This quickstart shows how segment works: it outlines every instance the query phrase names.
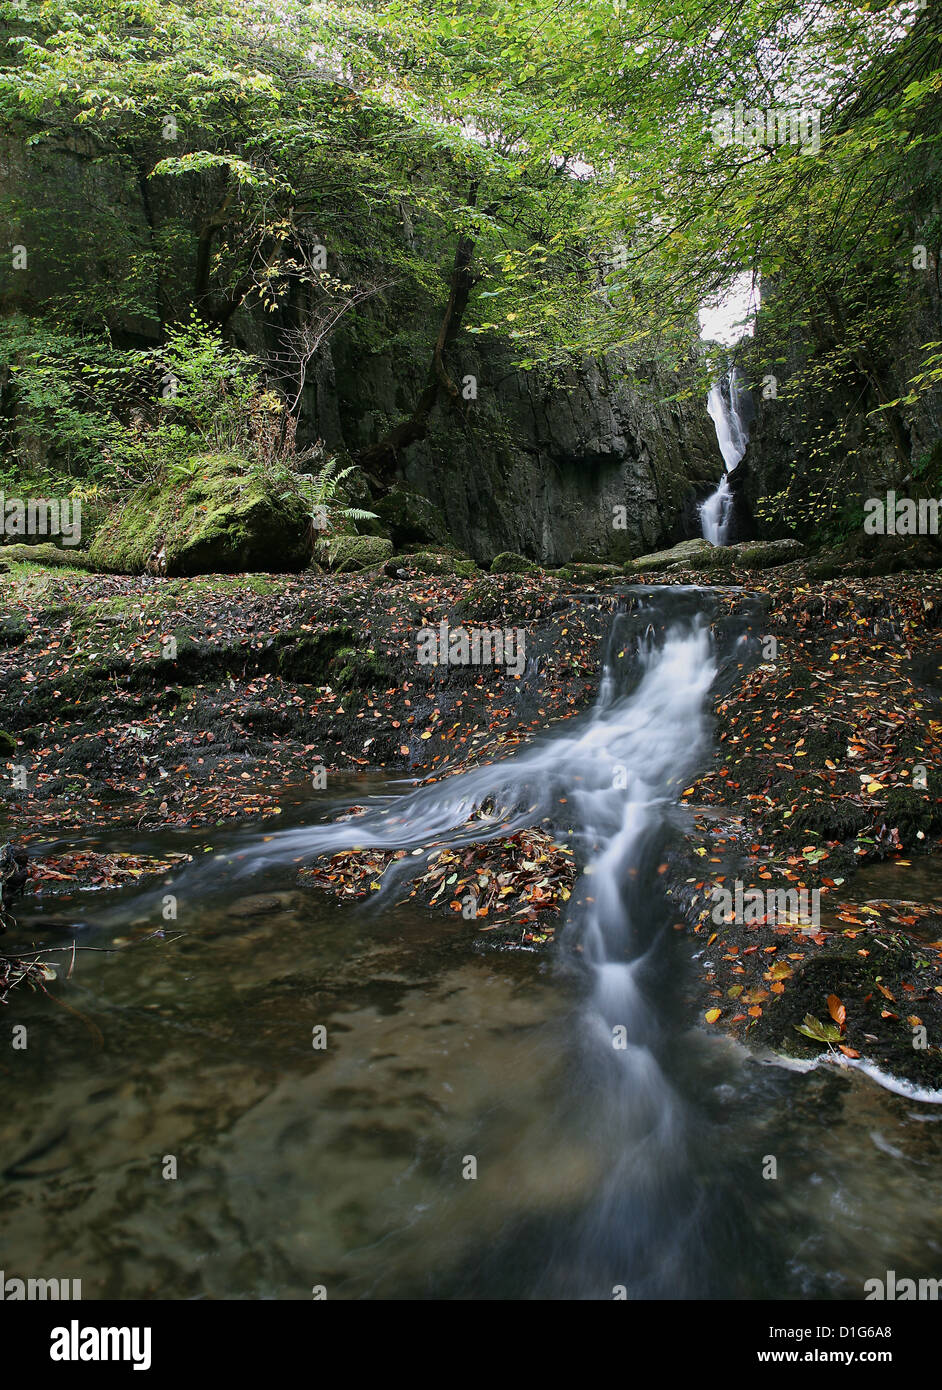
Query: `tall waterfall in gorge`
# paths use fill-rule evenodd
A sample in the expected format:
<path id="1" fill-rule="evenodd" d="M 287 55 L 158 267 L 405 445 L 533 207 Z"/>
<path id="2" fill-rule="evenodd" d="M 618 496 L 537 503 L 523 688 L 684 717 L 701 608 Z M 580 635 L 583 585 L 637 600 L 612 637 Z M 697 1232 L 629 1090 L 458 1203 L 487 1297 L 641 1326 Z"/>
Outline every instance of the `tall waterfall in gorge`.
<path id="1" fill-rule="evenodd" d="M 741 461 L 748 443 L 750 403 L 749 394 L 742 384 L 738 371 L 734 366 L 712 386 L 707 399 L 707 410 L 714 423 L 718 441 L 725 467 L 724 475 L 716 490 L 701 506 L 700 514 L 703 537 L 715 545 L 725 544 L 731 519 L 733 498 L 728 475 Z"/>

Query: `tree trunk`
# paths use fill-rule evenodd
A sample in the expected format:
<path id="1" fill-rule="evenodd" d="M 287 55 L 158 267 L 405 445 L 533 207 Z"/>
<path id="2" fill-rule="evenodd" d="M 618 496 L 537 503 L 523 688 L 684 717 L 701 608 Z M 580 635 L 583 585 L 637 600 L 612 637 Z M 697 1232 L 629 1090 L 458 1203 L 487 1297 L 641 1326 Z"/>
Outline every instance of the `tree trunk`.
<path id="1" fill-rule="evenodd" d="M 443 392 L 455 406 L 460 405 L 460 394 L 445 365 L 444 354 L 459 332 L 474 280 L 471 267 L 475 246 L 475 239 L 463 234 L 459 239 L 455 254 L 450 282 L 449 296 L 436 340 L 425 386 L 416 403 L 411 415 L 392 428 L 383 438 L 361 452 L 357 459 L 358 464 L 386 490 L 390 486 L 400 451 L 426 437 L 431 413 Z M 470 207 L 474 205 L 477 188 L 476 182 L 471 188 L 468 201 Z"/>

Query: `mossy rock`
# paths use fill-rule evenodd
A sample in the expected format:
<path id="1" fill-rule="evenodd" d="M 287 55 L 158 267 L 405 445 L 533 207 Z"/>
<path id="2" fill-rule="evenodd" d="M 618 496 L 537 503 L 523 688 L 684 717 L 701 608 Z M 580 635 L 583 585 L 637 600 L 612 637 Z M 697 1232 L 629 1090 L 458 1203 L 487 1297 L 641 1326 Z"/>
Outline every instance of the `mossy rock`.
<path id="1" fill-rule="evenodd" d="M 598 581 L 613 580 L 622 576 L 622 567 L 616 564 L 599 562 L 581 562 L 571 561 L 565 568 L 577 579 L 581 581 Z"/>
<path id="2" fill-rule="evenodd" d="M 395 486 L 372 506 L 395 548 L 399 549 L 410 543 L 434 543 L 447 544 L 450 539 L 442 511 L 426 497 Z"/>
<path id="3" fill-rule="evenodd" d="M 473 560 L 459 558 L 449 554 L 430 552 L 421 552 L 400 557 L 402 568 L 413 569 L 425 574 L 455 577 L 472 578 L 477 572 L 477 568 Z"/>
<path id="4" fill-rule="evenodd" d="M 839 565 L 831 561 L 822 561 L 808 565 L 804 572 L 806 580 L 820 582 L 837 578 L 842 573 Z"/>
<path id="5" fill-rule="evenodd" d="M 329 674 L 331 687 L 342 691 L 388 689 L 398 684 L 399 677 L 393 664 L 373 649 L 361 650 L 346 648 L 339 650 L 330 667 Z"/>
<path id="6" fill-rule="evenodd" d="M 704 539 L 700 538 L 680 542 L 669 549 L 651 553 L 629 562 L 625 567 L 625 572 L 631 574 L 664 570 L 672 566 L 685 565 L 695 569 L 703 561 L 709 562 L 709 558 L 716 548 Z"/>
<path id="7" fill-rule="evenodd" d="M 806 727 L 803 731 L 804 749 L 809 765 L 816 768 L 829 759 L 839 763 L 844 757 L 848 741 L 853 735 L 853 728 L 848 722 L 834 719 L 828 721 L 824 727 Z"/>
<path id="8" fill-rule="evenodd" d="M 301 632 L 284 634 L 284 641 L 277 655 L 277 670 L 282 679 L 316 685 L 327 684 L 334 664 L 341 653 L 349 653 L 355 650 L 351 644 L 357 639 L 354 629 L 347 624 L 342 623 L 317 633 Z"/>
<path id="9" fill-rule="evenodd" d="M 337 573 L 352 573 L 382 564 L 390 558 L 393 549 L 392 542 L 386 538 L 367 535 L 338 535 L 330 540 L 328 548 L 328 563 L 330 568 Z"/>
<path id="10" fill-rule="evenodd" d="M 904 844 L 914 841 L 919 831 L 925 836 L 936 830 L 942 823 L 942 811 L 937 798 L 939 788 L 937 775 L 931 772 L 928 779 L 929 791 L 922 791 L 910 786 L 895 785 L 889 789 L 883 820 L 888 828 L 897 829 Z"/>
<path id="11" fill-rule="evenodd" d="M 716 570 L 731 569 L 741 562 L 736 550 L 732 547 L 716 546 L 705 552 L 692 552 L 695 558 L 691 561 L 685 561 L 671 566 L 672 569 L 686 567 L 708 570 Z"/>
<path id="12" fill-rule="evenodd" d="M 872 816 L 868 809 L 847 801 L 824 799 L 814 801 L 800 808 L 788 820 L 782 819 L 782 828 L 801 838 L 806 838 L 810 834 L 817 833 L 824 840 L 842 841 L 851 839 L 871 824 Z"/>
<path id="13" fill-rule="evenodd" d="M 937 536 L 925 535 L 906 536 L 896 535 L 869 535 L 861 530 L 845 537 L 840 544 L 829 551 L 820 553 L 808 569 L 808 576 L 815 579 L 854 576 L 865 577 L 885 575 L 906 571 L 938 570 L 942 565 L 942 547 Z M 822 573 L 824 565 L 833 567 L 834 572 L 829 574 Z"/>
<path id="14" fill-rule="evenodd" d="M 492 561 L 490 568 L 491 574 L 528 574 L 539 573 L 539 567 L 523 556 L 515 552 L 508 551 L 498 554 Z"/>
<path id="15" fill-rule="evenodd" d="M 52 543 L 45 542 L 36 544 L 12 544 L 0 546 L 0 570 L 4 570 L 12 563 L 28 563 L 53 568 L 69 568 L 83 570 L 93 570 L 95 566 L 88 554 L 75 549 L 61 548 Z"/>
<path id="16" fill-rule="evenodd" d="M 29 634 L 29 629 L 26 623 L 22 618 L 9 614 L 0 617 L 0 647 L 11 647 L 19 645 L 26 640 Z"/>
<path id="17" fill-rule="evenodd" d="M 501 590 L 494 581 L 481 576 L 468 587 L 452 607 L 451 616 L 455 623 L 473 620 L 483 622 L 494 621 L 503 615 L 503 598 Z"/>
<path id="18" fill-rule="evenodd" d="M 233 454 L 206 454 L 196 458 L 193 478 L 182 482 L 166 480 L 140 487 L 98 530 L 88 555 L 96 568 L 106 572 L 134 574 L 148 572 L 177 576 L 254 571 L 297 572 L 311 560 L 310 525 L 301 498 L 273 497 L 268 481 L 251 470 L 245 460 Z"/>
<path id="19" fill-rule="evenodd" d="M 731 549 L 736 553 L 736 563 L 744 569 L 760 569 L 793 562 L 804 557 L 804 548 L 799 541 L 792 539 L 770 540 L 741 543 Z"/>
<path id="20" fill-rule="evenodd" d="M 12 755 L 16 749 L 16 741 L 14 737 L 5 731 L 0 730 L 0 756 L 7 755 Z"/>

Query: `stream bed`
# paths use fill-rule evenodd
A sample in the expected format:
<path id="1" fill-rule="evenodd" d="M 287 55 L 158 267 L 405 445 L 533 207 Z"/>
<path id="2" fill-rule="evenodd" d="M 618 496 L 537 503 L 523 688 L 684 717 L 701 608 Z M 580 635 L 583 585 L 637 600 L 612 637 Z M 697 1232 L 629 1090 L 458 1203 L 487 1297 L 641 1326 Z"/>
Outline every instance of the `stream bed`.
<path id="1" fill-rule="evenodd" d="M 27 1024 L 28 1046 L 0 1062 L 9 1099 L 0 1118 L 0 1250 L 6 1274 L 82 1279 L 83 1298 L 427 1298 L 862 1298 L 868 1278 L 942 1275 L 942 1106 L 889 1091 L 860 1071 L 828 1064 L 806 1070 L 755 1057 L 726 1037 L 704 1031 L 683 1001 L 693 945 L 671 929 L 656 866 L 677 825 L 676 790 L 710 746 L 705 696 L 755 655 L 749 616 L 709 631 L 707 600 L 692 591 L 640 595 L 612 624 L 598 700 L 589 714 L 515 756 L 424 787 L 365 777 L 338 787 L 334 813 L 356 801 L 368 809 L 358 821 L 332 824 L 321 800 L 296 801 L 277 832 L 147 836 L 147 853 L 189 848 L 195 859 L 173 882 L 177 919 L 162 921 L 164 886 L 56 897 L 31 915 L 34 940 L 51 942 L 43 915 L 80 922 L 81 956 L 56 991 L 66 1010 L 39 996 L 16 995 L 4 1024 Z M 359 842 L 417 846 L 468 843 L 468 807 L 498 806 L 486 834 L 545 820 L 570 837 L 585 871 L 556 951 L 488 950 L 469 924 L 385 894 L 361 909 L 296 886 L 297 869 L 315 854 Z M 146 842 L 130 831 L 107 837 L 107 849 L 141 850 Z"/>

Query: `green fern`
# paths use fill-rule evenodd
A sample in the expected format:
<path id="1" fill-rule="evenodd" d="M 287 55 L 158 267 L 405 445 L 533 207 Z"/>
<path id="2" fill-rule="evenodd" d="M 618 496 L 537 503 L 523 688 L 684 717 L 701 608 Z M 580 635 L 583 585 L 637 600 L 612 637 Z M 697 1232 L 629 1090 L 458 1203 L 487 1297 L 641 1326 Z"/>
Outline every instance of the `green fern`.
<path id="1" fill-rule="evenodd" d="M 323 553 L 328 549 L 329 541 L 326 532 L 334 531 L 344 524 L 376 519 L 376 513 L 360 508 L 349 506 L 338 500 L 342 483 L 355 469 L 355 465 L 351 465 L 338 472 L 339 460 L 331 456 L 317 474 L 300 474 L 300 482 L 307 485 L 304 494 L 313 535 L 313 546 L 315 553 Z"/>

